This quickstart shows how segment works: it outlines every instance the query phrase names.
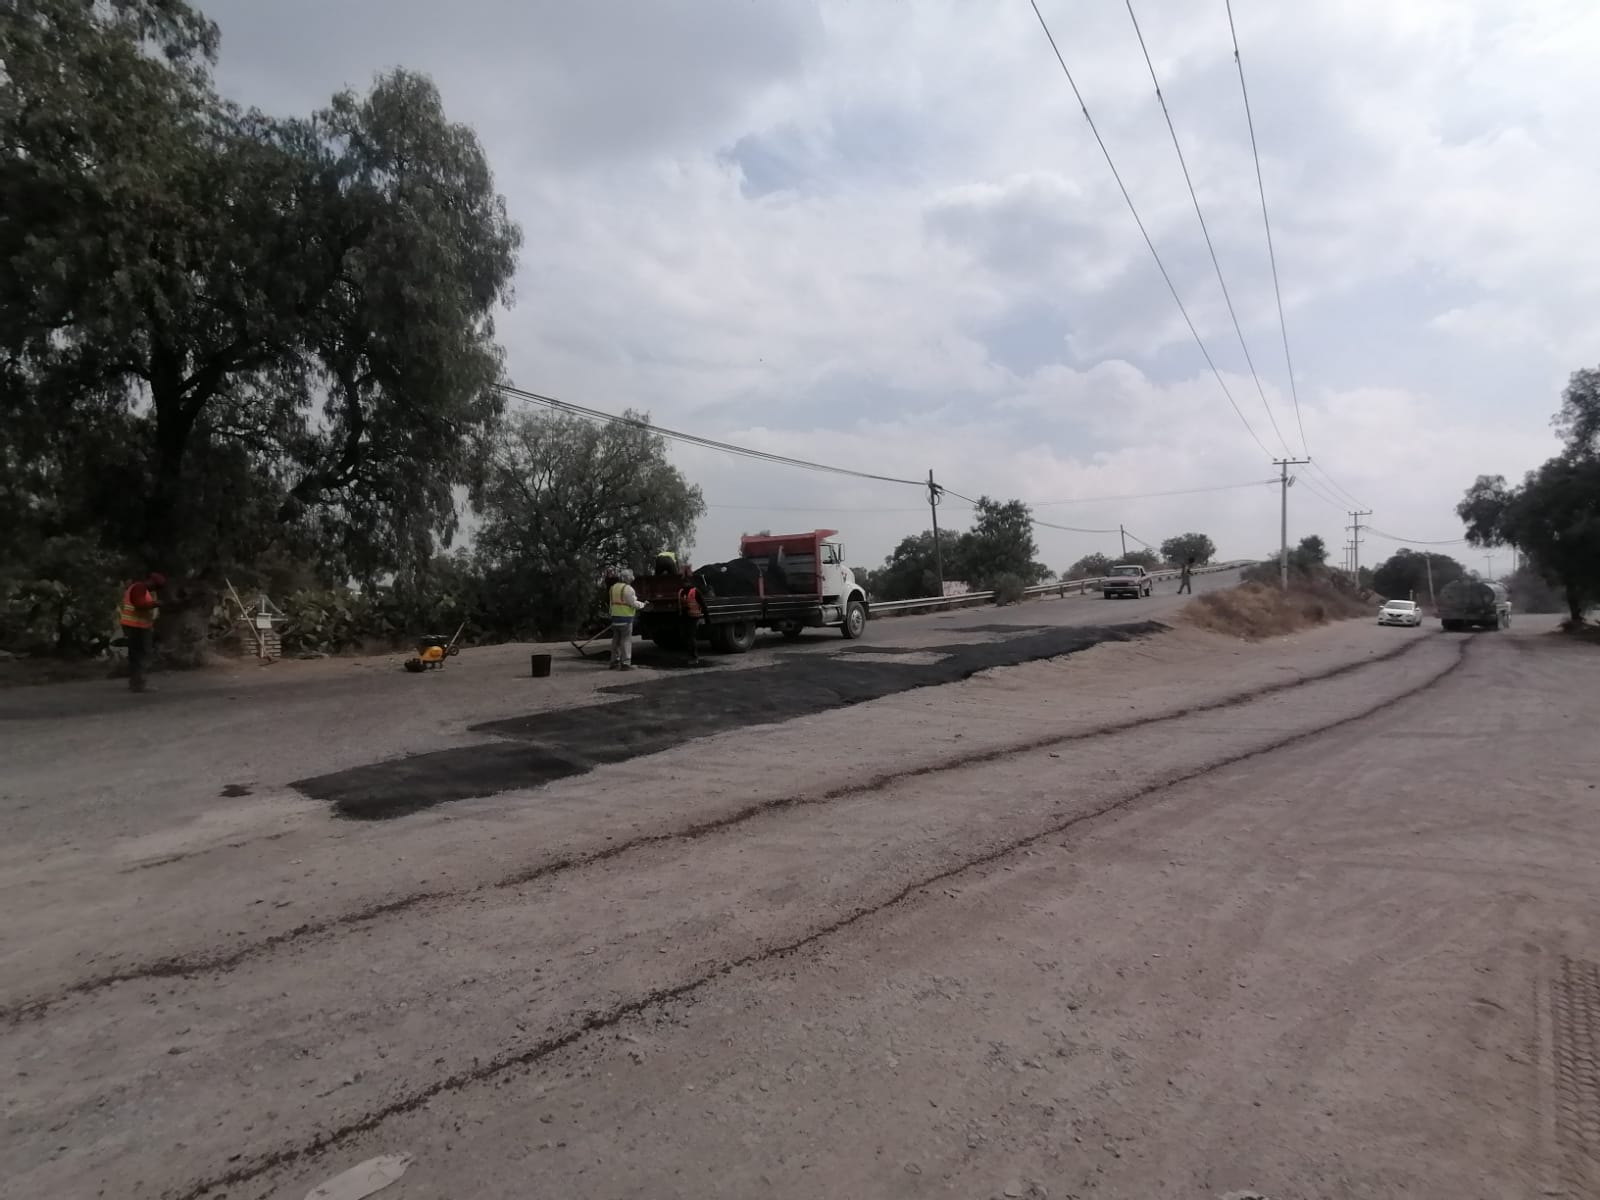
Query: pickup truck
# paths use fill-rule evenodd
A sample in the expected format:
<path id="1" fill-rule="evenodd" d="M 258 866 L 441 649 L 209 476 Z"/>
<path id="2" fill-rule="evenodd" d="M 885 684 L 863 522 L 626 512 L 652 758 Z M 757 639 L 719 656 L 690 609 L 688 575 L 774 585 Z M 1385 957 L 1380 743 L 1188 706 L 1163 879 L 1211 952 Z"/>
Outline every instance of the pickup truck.
<path id="1" fill-rule="evenodd" d="M 773 628 L 790 640 L 798 639 L 806 628 L 837 627 L 845 638 L 861 638 L 870 612 L 865 589 L 853 577 L 835 530 L 820 529 L 802 533 L 742 537 L 738 559 L 699 567 L 691 573 L 705 614 L 700 630 L 708 634 L 712 648 L 728 653 L 744 653 L 753 647 L 758 629 Z M 662 646 L 674 646 L 682 636 L 678 596 L 686 580 L 679 574 L 640 576 L 633 585 L 642 605 L 636 620 L 636 632 Z"/>
<path id="2" fill-rule="evenodd" d="M 1134 598 L 1151 596 L 1153 589 L 1153 580 L 1146 568 L 1136 564 L 1120 564 L 1112 567 L 1107 576 L 1102 579 L 1102 597 L 1108 599 L 1118 596 L 1126 596 Z"/>

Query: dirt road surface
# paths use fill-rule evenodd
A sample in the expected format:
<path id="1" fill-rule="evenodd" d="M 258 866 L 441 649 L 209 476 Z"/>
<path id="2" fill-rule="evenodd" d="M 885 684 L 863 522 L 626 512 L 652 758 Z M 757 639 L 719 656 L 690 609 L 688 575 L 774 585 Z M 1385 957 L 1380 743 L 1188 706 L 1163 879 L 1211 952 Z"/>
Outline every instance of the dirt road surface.
<path id="1" fill-rule="evenodd" d="M 1591 732 L 1600 725 L 1599 650 L 1558 640 L 1530 619 L 1509 633 L 1465 637 L 1352 623 L 1259 645 L 1149 626 L 1171 599 L 1138 605 L 1062 600 L 1005 611 L 883 623 L 867 643 L 778 650 L 707 670 L 584 674 L 569 665 L 538 695 L 494 652 L 403 687 L 378 669 L 321 663 L 295 680 L 182 681 L 146 710 L 110 709 L 85 687 L 40 690 L 33 710 L 0 709 L 17 757 L 4 782 L 3 941 L 6 1196 L 294 1197 L 365 1158 L 396 1152 L 414 1160 L 389 1197 L 1224 1197 L 1600 1196 L 1600 813 Z"/>

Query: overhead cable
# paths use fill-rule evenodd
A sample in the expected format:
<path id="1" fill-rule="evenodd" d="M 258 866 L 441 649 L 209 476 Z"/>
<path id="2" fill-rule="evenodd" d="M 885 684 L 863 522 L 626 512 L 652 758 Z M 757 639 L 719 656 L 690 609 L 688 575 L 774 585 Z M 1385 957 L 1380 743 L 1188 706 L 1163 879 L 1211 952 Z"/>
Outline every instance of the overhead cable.
<path id="1" fill-rule="evenodd" d="M 1280 482 L 1276 476 L 1267 479 L 1197 488 L 1095 497 L 1079 497 L 1027 502 L 1034 508 L 1063 505 L 1138 500 L 1203 494 L 1265 486 L 1270 485 L 1275 486 Z"/>
<path id="2" fill-rule="evenodd" d="M 1420 545 L 1453 545 L 1464 544 L 1468 541 L 1465 537 L 1452 539 L 1427 540 L 1402 537 L 1388 533 L 1371 525 L 1365 525 L 1365 529 L 1374 534 L 1387 540 L 1403 544 Z"/>
<path id="3" fill-rule="evenodd" d="M 1304 455 L 1311 457 L 1302 419 L 1281 293 L 1281 289 L 1259 155 L 1258 146 L 1231 4 L 1231 0 L 1225 0 L 1230 34 L 1246 117 L 1255 169 L 1275 297 L 1290 389 Z"/>
<path id="4" fill-rule="evenodd" d="M 1228 401 L 1248 433 L 1265 455 L 1271 458 L 1271 452 L 1256 433 L 1234 398 L 1188 312 L 1166 266 L 1159 253 L 1092 117 L 1036 0 L 1028 0 L 1081 110 L 1149 250 L 1194 340 Z"/>
<path id="5" fill-rule="evenodd" d="M 1244 336 L 1192 178 L 1172 118 L 1131 0 L 1124 0 L 1160 106 L 1227 309 L 1244 357 L 1259 396 L 1273 429 L 1286 454 L 1292 456 L 1292 451 L 1277 423 Z"/>
<path id="6" fill-rule="evenodd" d="M 682 443 L 776 464 L 881 482 L 924 488 L 928 485 L 926 480 L 910 480 L 811 461 L 754 449 L 665 428 L 645 419 L 617 415 L 502 384 L 497 386 L 498 390 L 510 397 L 595 421 L 625 425 L 645 430 Z"/>

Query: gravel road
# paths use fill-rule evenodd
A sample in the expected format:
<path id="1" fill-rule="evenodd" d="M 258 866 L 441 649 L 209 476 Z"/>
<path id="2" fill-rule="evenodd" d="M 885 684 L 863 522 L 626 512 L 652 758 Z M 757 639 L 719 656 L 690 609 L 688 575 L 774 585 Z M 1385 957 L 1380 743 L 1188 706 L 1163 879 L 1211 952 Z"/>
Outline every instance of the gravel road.
<path id="1" fill-rule="evenodd" d="M 1593 648 L 1564 644 L 1527 619 L 1511 634 L 1462 637 L 1352 623 L 1255 646 L 1191 632 L 1095 627 L 1103 602 L 1072 600 L 882 625 L 868 647 L 802 646 L 718 668 L 777 689 L 816 680 L 815 648 L 873 694 L 705 730 L 519 787 L 467 794 L 381 820 L 350 820 L 306 781 L 386 766 L 387 758 L 338 734 L 372 727 L 404 691 L 376 669 L 317 663 L 298 682 L 182 683 L 150 710 L 104 718 L 86 688 L 49 689 L 41 708 L 88 706 L 80 716 L 9 718 L 34 736 L 4 785 L 4 966 L 7 1196 L 293 1197 L 366 1157 L 403 1152 L 415 1159 L 388 1197 L 1098 1196 L 1445 1197 L 1600 1194 L 1600 803 L 1589 740 L 1600 719 Z M 434 715 L 398 717 L 421 755 L 549 742 L 501 723 L 584 701 L 595 718 L 682 705 L 681 672 L 635 673 L 632 699 L 570 669 L 550 683 L 564 704 L 532 705 L 502 677 L 507 651 L 421 681 Z M 276 728 L 219 740 L 198 733 L 235 720 L 229 686 Z M 76 790 L 105 753 L 123 774 L 90 797 Z M 1108 607 L 1127 619 L 1171 613 L 1170 599 Z M 315 736 L 291 718 L 299 695 L 325 722 Z M 230 773 L 248 795 L 218 798 Z"/>

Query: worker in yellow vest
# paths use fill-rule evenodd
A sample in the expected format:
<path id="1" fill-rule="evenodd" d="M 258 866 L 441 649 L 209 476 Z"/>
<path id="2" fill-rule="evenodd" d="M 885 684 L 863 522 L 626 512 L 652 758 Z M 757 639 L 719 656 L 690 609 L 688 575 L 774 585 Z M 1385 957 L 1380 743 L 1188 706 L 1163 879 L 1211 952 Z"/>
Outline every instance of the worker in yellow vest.
<path id="1" fill-rule="evenodd" d="M 145 669 L 153 648 L 153 631 L 159 612 L 157 593 L 166 585 L 166 579 L 161 573 L 153 572 L 144 579 L 133 582 L 124 591 L 118 612 L 119 623 L 127 644 L 130 690 L 143 693 L 149 690 L 145 677 Z"/>
<path id="2" fill-rule="evenodd" d="M 632 634 L 634 618 L 640 606 L 637 595 L 631 584 L 631 575 L 627 572 L 607 574 L 608 598 L 612 637 L 610 670 L 632 670 Z"/>

